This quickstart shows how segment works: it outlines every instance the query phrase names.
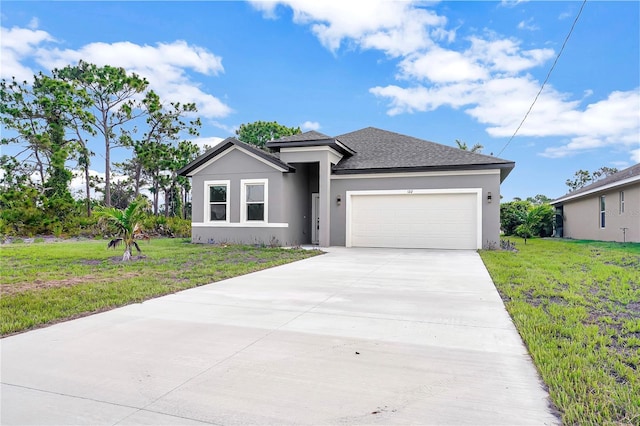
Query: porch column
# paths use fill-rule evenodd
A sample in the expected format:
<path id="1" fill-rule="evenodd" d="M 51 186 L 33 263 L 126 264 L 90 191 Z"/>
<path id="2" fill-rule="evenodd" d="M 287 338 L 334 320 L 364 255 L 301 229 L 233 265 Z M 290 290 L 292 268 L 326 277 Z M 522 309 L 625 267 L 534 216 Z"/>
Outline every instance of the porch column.
<path id="1" fill-rule="evenodd" d="M 330 186 L 331 164 L 327 155 L 319 163 L 319 220 L 320 224 L 319 231 L 319 246 L 324 247 L 329 247 L 330 243 L 330 217 L 331 195 Z"/>

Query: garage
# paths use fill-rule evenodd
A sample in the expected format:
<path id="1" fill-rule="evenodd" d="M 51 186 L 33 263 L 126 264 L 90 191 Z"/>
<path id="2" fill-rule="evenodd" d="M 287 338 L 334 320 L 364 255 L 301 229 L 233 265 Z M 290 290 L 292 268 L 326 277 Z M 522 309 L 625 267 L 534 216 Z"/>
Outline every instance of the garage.
<path id="1" fill-rule="evenodd" d="M 347 246 L 356 247 L 421 248 L 442 249 L 474 249 L 481 248 L 481 226 L 480 189 L 447 189 L 439 190 L 347 191 L 347 217 L 346 236 Z"/>

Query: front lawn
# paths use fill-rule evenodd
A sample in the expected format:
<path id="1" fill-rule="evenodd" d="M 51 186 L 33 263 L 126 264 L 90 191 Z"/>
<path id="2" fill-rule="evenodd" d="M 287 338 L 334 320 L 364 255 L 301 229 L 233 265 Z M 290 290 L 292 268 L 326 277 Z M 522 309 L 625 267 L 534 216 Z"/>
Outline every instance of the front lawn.
<path id="1" fill-rule="evenodd" d="M 482 251 L 481 255 L 549 391 L 553 401 L 561 413 L 564 424 L 621 424 L 640 425 L 640 244 L 628 244 L 542 239 L 533 239 L 526 242 L 517 239 L 518 252 L 500 251 Z"/>
<path id="2" fill-rule="evenodd" d="M 320 253 L 315 250 L 268 248 L 232 245 L 228 246 L 197 245 L 183 239 L 155 239 L 139 243 L 143 255 L 129 262 L 122 262 L 122 249 L 108 250 L 106 241 L 68 241 L 49 243 L 17 243 L 3 245 L 0 249 L 0 335 L 4 336 L 55 322 L 106 310 L 170 293 L 306 258 Z"/>

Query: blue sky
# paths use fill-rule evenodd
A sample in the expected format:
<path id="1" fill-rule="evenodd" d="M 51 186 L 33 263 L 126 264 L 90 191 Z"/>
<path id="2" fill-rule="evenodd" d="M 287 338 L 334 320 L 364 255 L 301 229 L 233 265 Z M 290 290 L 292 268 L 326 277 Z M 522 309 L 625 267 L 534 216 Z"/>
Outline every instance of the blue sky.
<path id="1" fill-rule="evenodd" d="M 555 198 L 567 192 L 565 181 L 580 169 L 595 170 L 602 166 L 625 168 L 640 161 L 640 2 L 588 2 L 546 86 L 519 134 L 503 149 L 527 111 L 557 55 L 582 3 L 577 1 L 441 2 L 355 2 L 330 0 L 287 2 L 62 2 L 2 1 L 1 15 L 1 77 L 28 79 L 35 72 L 84 61 L 121 66 L 145 76 L 164 99 L 197 102 L 203 122 L 199 144 L 211 144 L 232 134 L 239 124 L 265 119 L 337 136 L 369 125 L 453 146 L 456 139 L 484 145 L 484 153 L 515 161 L 517 166 L 502 186 L 503 201 L 540 194 Z M 92 164 L 98 174 L 105 170 L 98 157 Z M 129 153 L 122 149 L 114 153 L 117 161 Z"/>

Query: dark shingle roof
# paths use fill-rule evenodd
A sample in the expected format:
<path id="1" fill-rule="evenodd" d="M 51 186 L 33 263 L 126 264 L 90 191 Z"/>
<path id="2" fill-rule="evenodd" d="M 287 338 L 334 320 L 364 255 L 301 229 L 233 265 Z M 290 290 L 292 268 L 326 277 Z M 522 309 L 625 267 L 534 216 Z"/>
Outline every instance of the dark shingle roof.
<path id="1" fill-rule="evenodd" d="M 569 199 L 578 198 L 582 195 L 586 195 L 586 193 L 591 193 L 601 187 L 607 186 L 631 178 L 640 176 L 640 163 L 615 173 L 593 183 L 566 194 L 551 202 L 552 204 Z"/>
<path id="2" fill-rule="evenodd" d="M 237 146 L 242 148 L 279 167 L 289 171 L 294 171 L 295 168 L 279 159 L 277 155 L 265 151 L 253 145 L 242 142 L 232 137 L 229 137 L 194 160 L 178 171 L 178 175 L 187 176 L 189 173 L 203 165 L 216 156 L 230 148 L 232 146 Z"/>
<path id="3" fill-rule="evenodd" d="M 335 138 L 356 152 L 353 156 L 341 160 L 334 168 L 335 173 L 353 173 L 375 171 L 410 169 L 439 170 L 455 168 L 466 168 L 466 169 L 495 167 L 503 169 L 504 178 L 514 166 L 514 162 L 495 157 L 476 153 L 376 128 L 370 127 L 364 129 L 338 136 Z"/>
<path id="4" fill-rule="evenodd" d="M 324 145 L 334 148 L 345 156 L 333 168 L 333 173 L 338 174 L 430 171 L 449 170 L 500 169 L 502 182 L 514 167 L 514 162 L 487 155 L 480 154 L 372 127 L 341 135 L 334 138 L 315 131 L 311 131 L 278 139 L 267 143 L 267 146 L 279 152 L 280 148 Z M 269 153 L 249 144 L 244 143 L 234 138 L 228 138 L 213 149 L 207 152 L 179 171 L 180 175 L 186 175 L 199 167 L 232 145 L 237 145 L 284 169 L 291 171 L 296 169 L 279 159 L 278 153 Z"/>
<path id="5" fill-rule="evenodd" d="M 320 140 L 331 139 L 331 137 L 316 131 L 311 130 L 306 132 L 288 136 L 282 137 L 271 142 L 294 142 L 309 141 Z"/>
<path id="6" fill-rule="evenodd" d="M 327 146 L 332 148 L 346 156 L 351 156 L 354 152 L 348 147 L 331 137 L 315 131 L 309 131 L 304 133 L 288 136 L 267 142 L 266 146 L 271 149 L 278 150 L 281 148 L 300 147 L 323 146 Z"/>

